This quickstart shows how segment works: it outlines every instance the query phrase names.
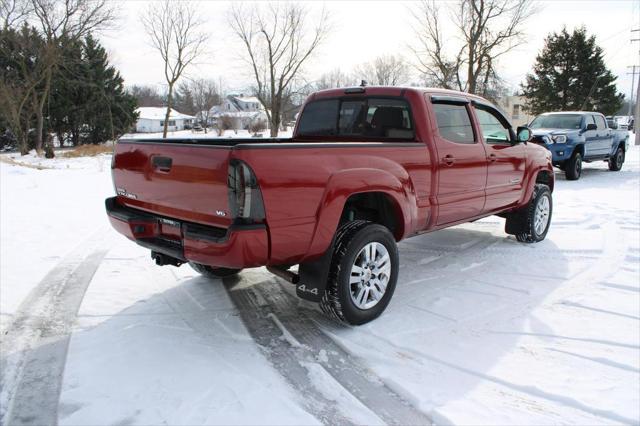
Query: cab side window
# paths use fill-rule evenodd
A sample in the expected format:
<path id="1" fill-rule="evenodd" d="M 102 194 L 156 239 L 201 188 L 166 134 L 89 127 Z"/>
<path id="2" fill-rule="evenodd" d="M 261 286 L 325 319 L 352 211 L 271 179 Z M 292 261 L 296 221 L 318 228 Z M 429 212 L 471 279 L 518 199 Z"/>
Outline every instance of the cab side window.
<path id="1" fill-rule="evenodd" d="M 596 124 L 593 115 L 586 115 L 585 118 L 585 122 L 584 127 L 586 130 L 587 125 L 590 124 Z"/>
<path id="2" fill-rule="evenodd" d="M 472 124 L 465 104 L 433 103 L 433 107 L 436 117 L 437 124 L 440 135 L 445 139 L 452 142 L 464 144 L 473 144 L 475 141 Z"/>
<path id="3" fill-rule="evenodd" d="M 603 117 L 599 115 L 595 115 L 595 121 L 597 126 L 597 130 L 602 130 L 606 129 L 606 125 L 605 121 Z"/>
<path id="4" fill-rule="evenodd" d="M 488 108 L 480 107 L 474 107 L 479 123 L 483 137 L 486 143 L 493 144 L 497 144 L 510 143 L 511 139 L 509 129 L 498 117 L 497 113 Z"/>

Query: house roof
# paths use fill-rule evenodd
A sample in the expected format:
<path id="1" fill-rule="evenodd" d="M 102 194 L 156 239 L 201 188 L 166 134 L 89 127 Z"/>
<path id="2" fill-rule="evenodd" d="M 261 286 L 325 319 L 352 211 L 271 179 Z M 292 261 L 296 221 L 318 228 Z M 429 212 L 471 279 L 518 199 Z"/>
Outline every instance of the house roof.
<path id="1" fill-rule="evenodd" d="M 157 119 L 164 120 L 166 113 L 166 107 L 140 107 L 135 110 L 139 113 L 139 118 L 146 119 Z M 195 118 L 194 116 L 183 114 L 179 112 L 174 109 L 171 109 L 170 114 L 170 119 L 191 119 Z"/>
<path id="2" fill-rule="evenodd" d="M 240 118 L 255 118 L 259 116 L 265 116 L 266 119 L 266 114 L 264 110 L 254 111 L 242 111 L 234 112 L 222 111 L 218 110 L 214 112 L 210 112 L 210 117 L 215 118 L 223 116 L 226 116 Z"/>
<path id="3" fill-rule="evenodd" d="M 254 103 L 258 103 L 260 102 L 257 97 L 252 97 L 236 96 L 232 96 L 237 100 L 247 103 L 253 102 Z"/>

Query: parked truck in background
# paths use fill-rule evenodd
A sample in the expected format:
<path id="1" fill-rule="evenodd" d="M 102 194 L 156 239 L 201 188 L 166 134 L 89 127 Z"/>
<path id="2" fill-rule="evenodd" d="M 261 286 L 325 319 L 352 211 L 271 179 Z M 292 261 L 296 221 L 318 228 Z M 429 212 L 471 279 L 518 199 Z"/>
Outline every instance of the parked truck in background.
<path id="1" fill-rule="evenodd" d="M 628 132 L 610 128 L 603 114 L 592 112 L 576 111 L 574 112 L 553 112 L 541 114 L 534 118 L 530 124 L 533 134 L 533 142 L 545 147 L 552 153 L 553 165 L 563 170 L 568 180 L 578 180 L 582 173 L 583 162 L 606 161 L 611 171 L 619 171 L 622 167 L 628 147 Z"/>
<path id="2" fill-rule="evenodd" d="M 237 273 L 243 268 L 266 266 L 269 271 L 295 284 L 297 296 L 319 303 L 325 313 L 352 324 L 362 324 L 379 316 L 389 303 L 399 275 L 398 240 L 496 214 L 506 218 L 505 231 L 524 243 L 544 240 L 551 220 L 554 179 L 550 151 L 528 142 L 532 133 L 527 127 L 513 129 L 508 120 L 487 100 L 465 93 L 433 89 L 386 87 L 355 87 L 314 92 L 306 101 L 291 139 L 122 139 L 117 143 L 112 165 L 113 180 L 117 196 L 106 200 L 107 215 L 116 230 L 150 251 L 158 265 L 190 264 L 204 275 L 222 277 Z"/>

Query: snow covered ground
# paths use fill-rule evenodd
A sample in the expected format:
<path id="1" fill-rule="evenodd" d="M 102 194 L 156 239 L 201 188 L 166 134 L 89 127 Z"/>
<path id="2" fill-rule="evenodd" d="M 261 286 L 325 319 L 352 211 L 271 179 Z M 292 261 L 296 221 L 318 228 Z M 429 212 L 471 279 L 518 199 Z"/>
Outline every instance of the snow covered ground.
<path id="1" fill-rule="evenodd" d="M 373 424 L 392 423 L 489 424 L 640 424 L 640 148 L 633 147 L 621 172 L 609 172 L 603 162 L 586 165 L 581 180 L 572 183 L 557 174 L 552 227 L 544 243 L 523 246 L 503 233 L 503 220 L 495 217 L 403 241 L 400 245 L 401 273 L 395 295 L 383 317 L 361 327 L 344 327 L 325 320 L 312 305 L 298 301 L 289 285 L 260 269 L 244 271 L 237 280 L 224 282 L 202 278 L 188 267 L 155 267 L 146 251 L 113 232 L 107 222 L 102 201 L 113 193 L 109 172 L 110 156 L 48 160 L 11 154 L 14 164 L 0 161 L 0 329 L 2 333 L 2 384 L 0 410 L 3 425 L 10 416 L 16 423 L 105 424 Z"/>

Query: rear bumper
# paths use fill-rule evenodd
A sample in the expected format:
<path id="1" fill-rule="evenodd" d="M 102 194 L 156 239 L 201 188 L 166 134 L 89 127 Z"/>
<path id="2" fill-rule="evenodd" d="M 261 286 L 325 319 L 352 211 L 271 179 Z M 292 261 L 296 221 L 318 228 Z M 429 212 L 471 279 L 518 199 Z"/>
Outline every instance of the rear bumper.
<path id="1" fill-rule="evenodd" d="M 110 221 L 115 230 L 145 248 L 185 261 L 189 261 L 217 267 L 236 268 L 243 268 L 265 266 L 268 262 L 268 236 L 265 224 L 234 225 L 226 229 L 179 221 L 120 205 L 116 196 L 105 200 L 106 210 Z M 162 233 L 163 227 L 170 227 L 174 232 Z"/>

